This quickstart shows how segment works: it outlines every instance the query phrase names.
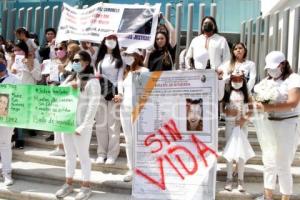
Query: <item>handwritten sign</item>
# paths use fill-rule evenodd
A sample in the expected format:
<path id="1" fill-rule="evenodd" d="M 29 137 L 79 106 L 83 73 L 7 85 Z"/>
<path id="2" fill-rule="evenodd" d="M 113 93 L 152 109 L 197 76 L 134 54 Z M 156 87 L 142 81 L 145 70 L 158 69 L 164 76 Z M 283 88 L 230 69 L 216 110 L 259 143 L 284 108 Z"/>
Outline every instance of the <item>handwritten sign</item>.
<path id="1" fill-rule="evenodd" d="M 0 115 L 0 125 L 4 126 L 33 129 L 51 131 L 73 133 L 75 129 L 75 116 L 77 105 L 78 95 L 78 91 L 68 87 L 63 87 L 31 85 L 18 85 L 0 84 L 0 99 L 3 95 L 7 96 L 8 102 L 5 107 L 7 112 L 7 115 Z"/>
<path id="2" fill-rule="evenodd" d="M 20 71 L 23 70 L 25 70 L 27 68 L 25 64 L 23 62 L 25 58 L 25 56 L 23 55 L 16 55 L 15 58 L 15 62 L 13 67 Z"/>
<path id="3" fill-rule="evenodd" d="M 151 46 L 154 42 L 160 9 L 160 4 L 155 4 L 154 6 L 146 5 L 115 4 L 107 3 L 99 3 L 87 8 L 79 9 L 72 7 L 65 3 L 63 5 L 63 11 L 61 16 L 55 43 L 70 39 L 82 41 L 88 41 L 96 43 L 100 43 L 105 36 L 109 33 L 113 33 L 117 34 L 119 43 L 121 47 L 126 47 L 133 45 L 137 48 L 143 48 Z"/>
<path id="4" fill-rule="evenodd" d="M 200 199 L 211 200 L 215 199 L 215 192 L 217 153 L 217 80 L 215 72 L 211 71 L 200 71 L 181 72 L 160 72 L 139 74 L 133 77 L 134 88 L 137 94 L 133 102 L 135 106 L 133 111 L 134 139 L 134 169 L 133 188 L 132 193 L 133 199 L 145 199 L 196 200 Z"/>

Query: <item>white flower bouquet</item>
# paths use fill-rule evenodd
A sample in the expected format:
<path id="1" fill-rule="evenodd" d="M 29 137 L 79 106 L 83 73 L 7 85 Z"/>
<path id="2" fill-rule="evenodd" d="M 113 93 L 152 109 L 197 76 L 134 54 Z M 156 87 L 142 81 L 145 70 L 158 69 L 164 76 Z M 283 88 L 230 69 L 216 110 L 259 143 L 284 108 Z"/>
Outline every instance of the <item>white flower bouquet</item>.
<path id="1" fill-rule="evenodd" d="M 276 83 L 272 81 L 265 79 L 263 79 L 263 80 L 256 85 L 255 84 L 253 98 L 254 96 L 255 101 L 263 103 L 270 103 L 274 102 L 278 99 L 279 95 L 279 91 L 277 90 Z"/>

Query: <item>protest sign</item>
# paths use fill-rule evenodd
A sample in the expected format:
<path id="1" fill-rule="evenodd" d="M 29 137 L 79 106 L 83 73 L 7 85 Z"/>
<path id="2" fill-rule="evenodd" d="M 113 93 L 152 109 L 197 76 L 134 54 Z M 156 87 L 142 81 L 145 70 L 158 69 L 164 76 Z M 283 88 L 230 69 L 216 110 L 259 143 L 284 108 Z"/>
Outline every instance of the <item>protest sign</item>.
<path id="1" fill-rule="evenodd" d="M 112 3 L 98 3 L 90 7 L 82 9 L 78 9 L 70 6 L 64 2 L 56 39 L 56 43 L 69 39 L 83 41 L 88 41 L 96 43 L 101 43 L 102 39 L 109 33 L 114 33 L 118 36 L 118 40 L 121 47 L 126 47 L 133 45 L 137 48 L 143 48 L 151 46 L 154 42 L 160 8 L 160 4 L 156 4 L 152 6 L 148 5 L 110 4 Z"/>
<path id="2" fill-rule="evenodd" d="M 134 108 L 133 113 L 134 147 L 134 173 L 132 194 L 133 199 L 190 200 L 198 200 L 200 199 L 211 200 L 215 199 L 216 168 L 217 164 L 217 115 L 218 117 L 217 77 L 215 72 L 209 70 L 201 71 L 195 70 L 191 71 L 156 72 L 137 74 L 133 77 L 134 88 L 136 92 L 136 96 L 133 102 Z"/>
<path id="3" fill-rule="evenodd" d="M 0 125 L 5 126 L 41 130 L 61 132 L 73 133 L 75 129 L 75 116 L 77 105 L 78 95 L 78 91 L 70 87 L 63 87 L 31 85 L 20 85 L 0 84 L 0 99 L 5 97 L 7 101 L 2 101 L 0 108 L 5 108 L 4 114 L 0 114 Z"/>
<path id="4" fill-rule="evenodd" d="M 13 65 L 13 67 L 19 71 L 26 70 L 27 67 L 26 66 L 23 61 L 24 61 L 25 57 L 24 55 L 16 55 L 15 57 L 15 61 Z"/>

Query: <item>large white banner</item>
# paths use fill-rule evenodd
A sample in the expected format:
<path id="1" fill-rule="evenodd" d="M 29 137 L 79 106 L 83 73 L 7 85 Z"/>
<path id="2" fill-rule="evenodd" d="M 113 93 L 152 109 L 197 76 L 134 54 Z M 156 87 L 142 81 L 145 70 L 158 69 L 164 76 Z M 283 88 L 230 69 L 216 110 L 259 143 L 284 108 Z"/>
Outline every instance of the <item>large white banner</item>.
<path id="1" fill-rule="evenodd" d="M 218 117 L 217 77 L 215 71 L 207 71 L 196 70 L 194 71 L 188 71 L 156 72 L 141 74 L 136 74 L 133 78 L 134 88 L 136 92 L 136 97 L 134 101 L 133 119 L 134 139 L 134 173 L 132 194 L 133 199 L 190 200 L 215 200 L 215 193 L 217 158 L 217 115 Z"/>
<path id="2" fill-rule="evenodd" d="M 98 3 L 90 7 L 83 9 L 79 9 L 72 7 L 65 3 L 64 2 L 56 40 L 57 43 L 65 40 L 71 40 L 88 41 L 96 43 L 101 43 L 103 37 L 109 33 L 116 33 L 121 47 L 126 47 L 133 45 L 138 48 L 144 48 L 153 45 L 160 11 L 160 4 L 156 4 L 152 6 L 148 5 L 111 4 L 109 3 Z"/>

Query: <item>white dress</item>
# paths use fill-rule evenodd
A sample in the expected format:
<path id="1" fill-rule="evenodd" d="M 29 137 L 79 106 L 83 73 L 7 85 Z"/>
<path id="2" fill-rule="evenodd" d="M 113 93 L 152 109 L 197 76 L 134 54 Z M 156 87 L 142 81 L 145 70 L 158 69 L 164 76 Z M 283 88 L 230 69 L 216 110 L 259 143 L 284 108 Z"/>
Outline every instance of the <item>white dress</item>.
<path id="1" fill-rule="evenodd" d="M 241 129 L 240 127 L 235 125 L 235 121 L 240 117 L 238 116 L 234 117 L 226 117 L 226 127 L 225 134 L 227 142 L 227 143 L 224 150 L 223 155 L 229 162 L 233 160 L 237 161 L 241 158 L 242 159 L 246 162 L 250 158 L 254 157 L 255 154 L 247 138 L 248 134 L 247 125 L 246 123 Z M 247 109 L 247 105 L 244 104 L 244 96 L 242 92 L 233 90 L 231 93 L 230 98 L 229 109 L 236 109 L 241 113 L 246 113 Z"/>

